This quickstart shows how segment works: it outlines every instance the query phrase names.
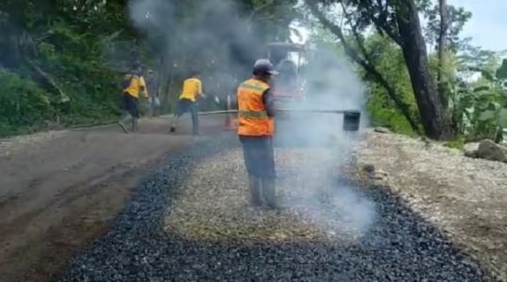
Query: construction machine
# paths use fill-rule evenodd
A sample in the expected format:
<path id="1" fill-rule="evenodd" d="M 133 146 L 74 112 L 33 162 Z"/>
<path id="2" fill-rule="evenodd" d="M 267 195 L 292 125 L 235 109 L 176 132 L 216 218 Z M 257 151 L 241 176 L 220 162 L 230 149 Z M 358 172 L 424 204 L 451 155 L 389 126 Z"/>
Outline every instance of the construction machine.
<path id="1" fill-rule="evenodd" d="M 273 94 L 276 104 L 280 107 L 287 107 L 292 108 L 296 105 L 300 104 L 305 99 L 304 84 L 304 80 L 300 74 L 300 71 L 303 60 L 303 56 L 306 50 L 305 45 L 291 43 L 279 42 L 273 42 L 266 45 L 268 59 L 272 62 L 279 74 L 274 79 L 272 87 Z"/>
<path id="2" fill-rule="evenodd" d="M 335 116 L 343 115 L 342 122 L 342 128 L 346 131 L 354 131 L 358 130 L 360 118 L 360 112 L 353 110 L 328 110 L 321 108 L 319 109 L 314 107 L 322 107 L 322 101 L 317 103 L 319 92 L 324 92 L 318 89 L 327 86 L 321 84 L 319 80 L 315 81 L 311 77 L 307 82 L 307 76 L 303 73 L 302 68 L 307 58 L 309 51 L 305 45 L 292 43 L 280 42 L 273 42 L 266 44 L 267 54 L 267 58 L 272 62 L 279 74 L 273 78 L 272 91 L 276 107 L 281 110 L 277 112 L 275 141 L 277 139 L 282 143 L 289 141 L 299 140 L 301 141 L 311 139 L 316 140 L 331 139 L 324 136 L 336 130 Z M 286 111 L 282 109 L 291 109 Z"/>
<path id="3" fill-rule="evenodd" d="M 265 55 L 275 67 L 279 74 L 273 77 L 271 88 L 277 109 L 275 143 L 276 139 L 284 141 L 290 140 L 317 139 L 326 139 L 320 135 L 338 130 L 339 126 L 336 122 L 329 123 L 330 116 L 334 121 L 341 116 L 342 130 L 349 132 L 355 132 L 359 130 L 360 118 L 361 114 L 358 110 L 318 108 L 320 104 L 313 101 L 320 91 L 319 81 L 307 82 L 302 68 L 309 50 L 305 45 L 285 42 L 273 42 L 265 45 Z M 231 115 L 237 113 L 235 95 L 228 95 L 226 101 L 226 110 L 200 113 L 202 115 L 227 114 L 226 123 L 226 128 L 234 130 L 237 125 Z M 328 126 L 332 128 L 323 128 Z"/>
<path id="4" fill-rule="evenodd" d="M 274 101 L 277 109 L 287 109 L 298 110 L 304 108 L 306 98 L 306 94 L 304 90 L 304 80 L 301 74 L 301 68 L 304 54 L 306 50 L 304 45 L 284 42 L 274 42 L 266 44 L 267 53 L 267 57 L 275 67 L 278 72 L 273 78 L 271 88 Z M 304 135 L 304 130 L 299 126 L 307 123 L 310 117 L 306 114 L 300 112 L 290 111 L 284 112 L 279 110 L 275 122 L 276 131 L 275 138 L 275 144 L 281 144 L 286 145 L 289 140 L 293 141 L 303 139 L 298 135 Z"/>

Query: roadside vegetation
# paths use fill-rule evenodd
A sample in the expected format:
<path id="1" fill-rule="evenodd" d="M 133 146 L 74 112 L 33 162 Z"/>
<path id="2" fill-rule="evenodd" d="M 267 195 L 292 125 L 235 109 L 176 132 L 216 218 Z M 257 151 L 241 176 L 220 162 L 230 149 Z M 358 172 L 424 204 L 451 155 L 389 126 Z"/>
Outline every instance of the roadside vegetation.
<path id="1" fill-rule="evenodd" d="M 375 1 L 288 1 L 250 0 L 234 1 L 234 9 L 222 12 L 218 9 L 206 9 L 197 1 L 174 1 L 170 10 L 158 11 L 147 5 L 138 7 L 139 13 L 149 14 L 155 20 L 138 23 L 127 12 L 127 6 L 144 1 L 109 0 L 100 2 L 83 0 L 61 1 L 5 0 L 0 5 L 0 105 L 0 137 L 50 129 L 107 123 L 115 120 L 119 113 L 119 78 L 133 60 L 140 59 L 147 69 L 153 69 L 164 113 L 171 112 L 178 94 L 180 82 L 190 68 L 201 68 L 207 93 L 223 97 L 233 90 L 238 81 L 248 75 L 251 62 L 261 55 L 253 51 L 268 41 L 285 41 L 299 34 L 293 23 L 303 25 L 312 31 L 311 42 L 328 45 L 348 57 L 367 86 L 368 96 L 367 108 L 375 125 L 386 127 L 393 131 L 413 135 L 425 135 L 433 139 L 450 141 L 447 145 L 461 147 L 465 142 L 488 139 L 501 143 L 503 130 L 507 127 L 507 61 L 502 59 L 506 53 L 485 50 L 471 45 L 469 39 L 460 36 L 463 27 L 473 15 L 461 8 L 448 5 L 445 1 L 411 0 L 393 4 L 381 4 Z M 213 44 L 199 32 L 204 26 L 213 34 Z M 213 107 L 213 102 L 206 101 L 201 105 L 204 109 Z M 166 30 L 155 37 L 153 30 Z M 426 19 L 426 25 L 421 25 L 420 19 Z M 231 25 L 242 22 L 241 27 Z M 227 24 L 216 24 L 225 20 Z"/>

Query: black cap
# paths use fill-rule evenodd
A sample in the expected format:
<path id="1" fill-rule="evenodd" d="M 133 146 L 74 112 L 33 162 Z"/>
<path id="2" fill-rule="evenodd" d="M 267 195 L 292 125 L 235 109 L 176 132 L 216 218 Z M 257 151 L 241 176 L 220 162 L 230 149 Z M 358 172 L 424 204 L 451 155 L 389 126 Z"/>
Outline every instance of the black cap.
<path id="1" fill-rule="evenodd" d="M 274 68 L 273 64 L 267 59 L 260 59 L 256 61 L 253 68 L 253 75 L 262 74 L 277 75 L 278 73 Z"/>

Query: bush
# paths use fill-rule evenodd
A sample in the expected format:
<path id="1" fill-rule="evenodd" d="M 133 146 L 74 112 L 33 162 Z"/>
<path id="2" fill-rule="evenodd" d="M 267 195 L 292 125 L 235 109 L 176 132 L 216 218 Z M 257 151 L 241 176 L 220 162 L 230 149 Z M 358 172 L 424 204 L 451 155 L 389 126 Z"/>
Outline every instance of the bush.
<path id="1" fill-rule="evenodd" d="M 24 78 L 16 74 L 0 68 L 0 95 L 0 112 L 2 113 L 0 117 L 0 136 L 30 132 L 42 128 L 46 123 L 46 121 L 51 119 L 53 112 L 50 101 L 49 94 L 32 81 Z"/>
<path id="2" fill-rule="evenodd" d="M 444 147 L 445 146 L 449 148 L 460 149 L 461 151 L 464 147 L 465 143 L 465 138 L 460 136 L 455 139 L 448 142 L 444 143 Z"/>

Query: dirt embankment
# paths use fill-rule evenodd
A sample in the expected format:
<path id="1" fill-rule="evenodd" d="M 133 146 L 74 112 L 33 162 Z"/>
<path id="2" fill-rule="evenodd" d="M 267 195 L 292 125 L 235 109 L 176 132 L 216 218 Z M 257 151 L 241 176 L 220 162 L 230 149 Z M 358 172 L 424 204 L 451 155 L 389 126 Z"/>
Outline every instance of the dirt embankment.
<path id="1" fill-rule="evenodd" d="M 356 150 L 358 163 L 372 165 L 378 170 L 377 174 L 397 193 L 398 193 L 409 203 L 412 208 L 441 229 L 451 237 L 453 241 L 468 251 L 503 282 L 507 280 L 507 164 L 503 163 L 465 157 L 461 151 L 444 147 L 440 144 L 428 142 L 420 139 L 414 139 L 399 135 L 368 132 Z"/>

